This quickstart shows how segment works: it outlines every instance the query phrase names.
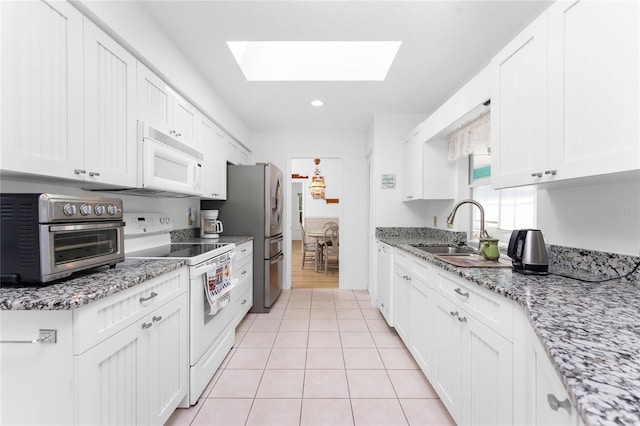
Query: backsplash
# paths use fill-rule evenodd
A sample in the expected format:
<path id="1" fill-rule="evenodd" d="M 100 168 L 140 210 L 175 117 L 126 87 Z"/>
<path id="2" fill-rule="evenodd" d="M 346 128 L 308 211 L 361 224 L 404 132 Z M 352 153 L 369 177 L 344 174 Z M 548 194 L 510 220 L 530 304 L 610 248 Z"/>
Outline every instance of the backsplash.
<path id="1" fill-rule="evenodd" d="M 200 236 L 200 228 L 185 228 L 187 229 L 182 229 L 170 231 L 171 241 L 175 243 L 181 243 L 179 242 L 189 241 Z"/>
<path id="2" fill-rule="evenodd" d="M 625 275 L 631 272 L 640 261 L 640 257 L 627 255 L 603 252 L 577 248 L 550 245 L 547 247 L 549 256 L 550 272 L 556 272 L 564 274 L 580 279 L 591 281 L 596 281 Z M 624 280 L 632 283 L 640 287 L 640 267 L 634 273 Z"/>
<path id="3" fill-rule="evenodd" d="M 438 244 L 455 246 L 467 244 L 467 232 L 451 231 L 426 227 L 377 227 L 375 234 L 376 238 L 383 238 L 388 239 L 399 238 L 403 240 L 414 240 L 417 242 L 424 240 L 437 240 Z"/>

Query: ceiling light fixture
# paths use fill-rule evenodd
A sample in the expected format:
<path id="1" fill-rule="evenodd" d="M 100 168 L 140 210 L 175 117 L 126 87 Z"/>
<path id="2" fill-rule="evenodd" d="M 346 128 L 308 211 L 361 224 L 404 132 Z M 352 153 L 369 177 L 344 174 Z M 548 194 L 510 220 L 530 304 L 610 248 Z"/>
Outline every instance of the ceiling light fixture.
<path id="1" fill-rule="evenodd" d="M 312 102 L 311 100 L 311 105 L 315 107 L 320 107 L 324 105 L 324 102 L 321 100 L 313 100 Z"/>
<path id="2" fill-rule="evenodd" d="M 319 167 L 320 159 L 316 158 L 314 161 L 316 168 L 312 177 L 312 181 L 310 187 L 309 186 L 310 193 L 313 199 L 325 199 L 325 189 L 326 187 L 325 182 L 325 178 L 320 173 Z"/>
<path id="3" fill-rule="evenodd" d="M 243 73 L 247 81 L 384 81 L 399 48 L 402 42 L 398 41 L 228 41 L 227 45 Z"/>

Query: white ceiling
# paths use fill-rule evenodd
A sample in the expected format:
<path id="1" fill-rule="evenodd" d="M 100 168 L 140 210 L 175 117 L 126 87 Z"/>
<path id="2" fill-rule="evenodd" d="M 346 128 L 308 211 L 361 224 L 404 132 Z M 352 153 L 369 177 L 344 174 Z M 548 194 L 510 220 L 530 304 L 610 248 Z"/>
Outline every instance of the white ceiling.
<path id="1" fill-rule="evenodd" d="M 548 1 L 305 1 L 236 1 L 144 1 L 140 4 L 168 35 L 226 103 L 253 132 L 286 131 L 364 131 L 375 113 L 431 113 L 461 86 L 489 63 L 492 56 L 549 5 Z M 301 41 L 346 41 L 403 41 L 385 82 L 247 82 L 227 46 L 226 41 Z M 309 101 L 321 98 L 325 103 L 324 107 L 312 108 Z"/>

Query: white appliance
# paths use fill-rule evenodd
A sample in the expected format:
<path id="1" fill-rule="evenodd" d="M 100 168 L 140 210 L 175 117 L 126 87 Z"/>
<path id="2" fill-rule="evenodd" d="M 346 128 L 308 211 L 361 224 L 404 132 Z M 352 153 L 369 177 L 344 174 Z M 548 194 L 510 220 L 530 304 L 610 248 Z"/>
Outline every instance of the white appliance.
<path id="1" fill-rule="evenodd" d="M 224 230 L 222 222 L 218 218 L 219 210 L 201 210 L 201 230 L 200 237 L 203 238 L 213 238 L 211 239 L 219 238 L 220 234 Z"/>
<path id="2" fill-rule="evenodd" d="M 133 258 L 178 258 L 187 260 L 189 267 L 189 387 L 188 400 L 190 405 L 194 405 L 215 373 L 235 341 L 235 328 L 229 326 L 234 317 L 224 309 L 230 301 L 233 282 L 230 278 L 231 261 L 235 254 L 235 244 L 214 242 L 171 243 L 170 232 L 172 228 L 171 217 L 156 213 L 125 213 L 125 256 Z"/>
<path id="3" fill-rule="evenodd" d="M 203 154 L 170 136 L 163 133 L 143 122 L 138 122 L 139 146 L 138 154 L 141 161 L 139 168 L 141 172 L 141 181 L 138 186 L 144 189 L 174 192 L 183 194 L 202 195 L 203 168 L 202 170 Z"/>

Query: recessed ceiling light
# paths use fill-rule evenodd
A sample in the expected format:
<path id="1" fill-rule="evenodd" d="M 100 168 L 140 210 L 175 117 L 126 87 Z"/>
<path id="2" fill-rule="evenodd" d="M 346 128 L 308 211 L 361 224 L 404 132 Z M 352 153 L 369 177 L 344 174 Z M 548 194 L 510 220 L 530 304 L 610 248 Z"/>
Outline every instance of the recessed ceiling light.
<path id="1" fill-rule="evenodd" d="M 313 100 L 311 103 L 312 106 L 316 107 L 320 107 L 324 105 L 324 102 L 321 100 Z"/>
<path id="2" fill-rule="evenodd" d="M 257 42 L 243 41 L 229 41 L 227 44 L 244 75 L 247 81 L 384 81 L 401 43 L 400 41 L 261 41 Z"/>

